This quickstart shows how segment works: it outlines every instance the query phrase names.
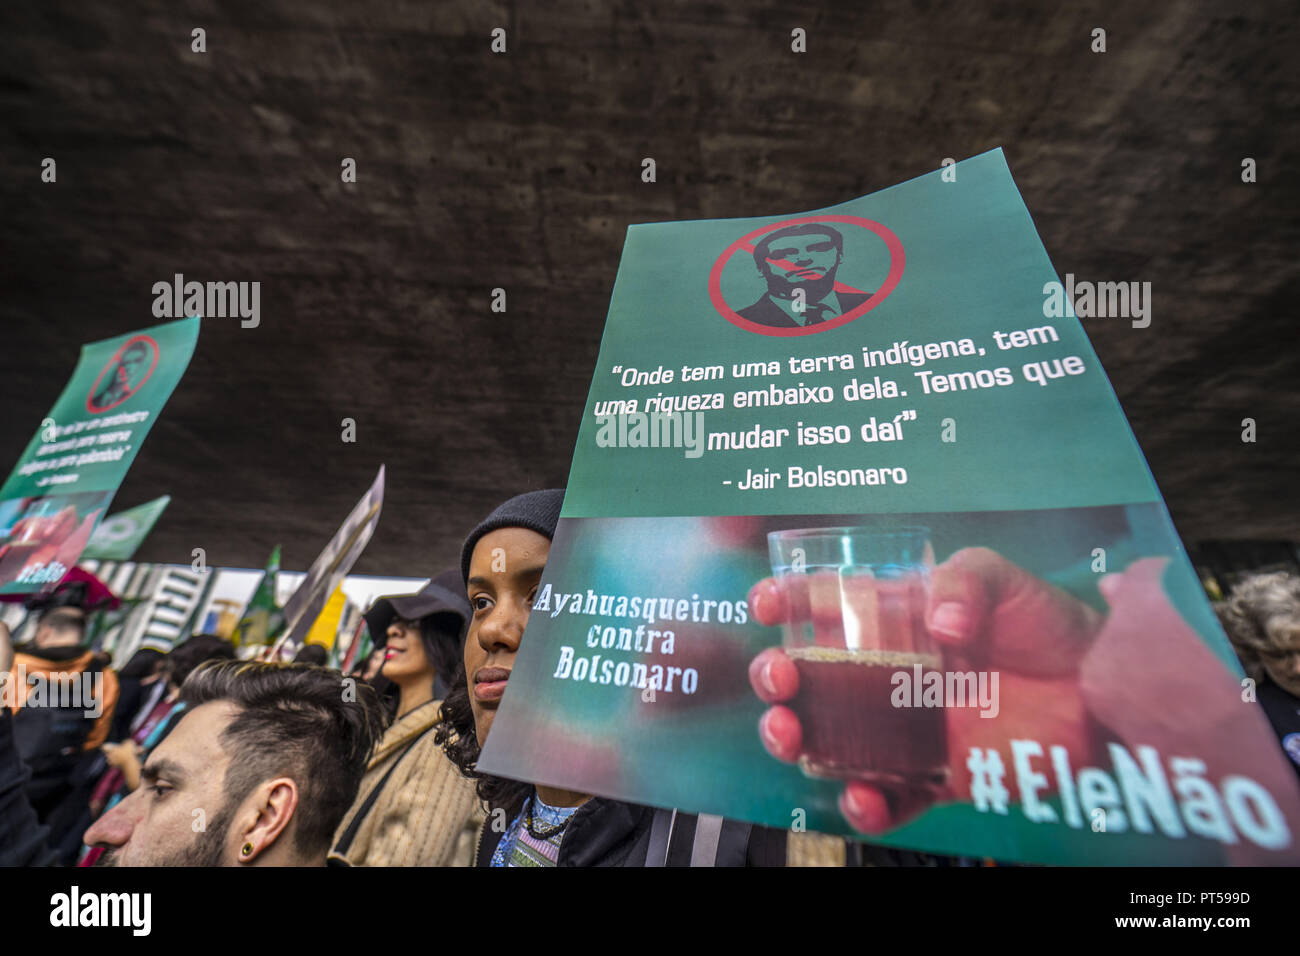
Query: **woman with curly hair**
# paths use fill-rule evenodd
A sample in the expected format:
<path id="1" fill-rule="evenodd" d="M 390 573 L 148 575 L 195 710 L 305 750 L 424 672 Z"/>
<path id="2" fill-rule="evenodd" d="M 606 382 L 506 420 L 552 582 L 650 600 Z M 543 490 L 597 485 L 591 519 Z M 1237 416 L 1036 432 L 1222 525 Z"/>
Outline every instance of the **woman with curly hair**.
<path id="1" fill-rule="evenodd" d="M 1300 775 L 1300 577 L 1286 571 L 1251 575 L 1238 583 L 1228 598 L 1214 606 L 1247 674 L 1256 681 L 1256 695 L 1296 770 Z"/>

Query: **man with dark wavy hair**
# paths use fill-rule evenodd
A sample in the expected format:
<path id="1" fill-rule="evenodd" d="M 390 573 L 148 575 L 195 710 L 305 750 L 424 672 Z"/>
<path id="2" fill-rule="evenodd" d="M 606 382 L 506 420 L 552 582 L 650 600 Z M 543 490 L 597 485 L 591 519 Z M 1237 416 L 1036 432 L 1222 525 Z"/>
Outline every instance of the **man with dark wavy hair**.
<path id="1" fill-rule="evenodd" d="M 235 865 L 324 866 L 333 834 L 356 797 L 369 754 L 383 732 L 385 718 L 374 689 L 329 670 L 306 665 L 227 661 L 201 666 L 185 682 L 180 696 L 188 708 L 177 726 L 151 753 L 142 771 L 142 786 L 87 830 L 85 842 L 107 848 L 97 865 L 164 865 L 211 866 Z"/>

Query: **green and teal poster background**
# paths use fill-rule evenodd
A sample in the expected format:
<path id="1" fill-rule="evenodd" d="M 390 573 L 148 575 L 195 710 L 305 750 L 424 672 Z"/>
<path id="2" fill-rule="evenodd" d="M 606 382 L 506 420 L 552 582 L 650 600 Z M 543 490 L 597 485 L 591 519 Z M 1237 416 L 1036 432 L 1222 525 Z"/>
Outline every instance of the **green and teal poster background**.
<path id="1" fill-rule="evenodd" d="M 865 197 L 817 212 L 752 219 L 646 224 L 629 228 L 555 539 L 518 658 L 478 767 L 484 772 L 649 805 L 724 815 L 774 827 L 832 833 L 933 852 L 1049 864 L 1298 863 L 1299 790 L 1188 562 L 1144 458 L 1078 318 L 1050 309 L 1055 272 L 999 149 Z M 936 562 L 931 581 L 962 570 L 976 618 L 969 645 L 944 650 L 945 670 L 999 675 L 997 708 L 944 710 L 949 787 L 916 805 L 890 794 L 891 825 L 865 835 L 841 808 L 846 781 L 812 778 L 766 749 L 758 727 L 771 701 L 758 698 L 748 672 L 754 657 L 782 643 L 782 629 L 759 621 L 750 593 L 773 573 L 766 538 L 773 531 L 844 526 L 883 531 L 906 525 L 928 528 Z M 777 274 L 800 264 L 765 252 L 834 262 L 830 317 L 814 324 L 783 320 Z M 839 235 L 837 248 L 811 249 L 809 233 L 781 234 L 790 225 Z M 1152 328 L 1133 327 L 1134 349 L 1155 347 Z M 840 703 L 846 724 L 872 702 Z"/>
<path id="2" fill-rule="evenodd" d="M 153 425 L 187 367 L 196 344 L 200 320 L 195 316 L 85 345 L 70 380 L 0 489 L 0 594 L 25 594 L 51 587 L 77 561 Z"/>

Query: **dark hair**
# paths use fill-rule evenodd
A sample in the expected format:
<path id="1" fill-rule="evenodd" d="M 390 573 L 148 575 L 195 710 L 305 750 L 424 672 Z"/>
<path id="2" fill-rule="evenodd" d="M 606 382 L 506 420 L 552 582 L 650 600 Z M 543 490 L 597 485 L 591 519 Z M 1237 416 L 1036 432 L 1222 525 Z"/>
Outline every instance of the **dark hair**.
<path id="1" fill-rule="evenodd" d="M 439 613 L 426 616 L 419 621 L 419 630 L 426 657 L 434 672 L 434 688 L 435 698 L 444 698 L 451 685 L 449 675 L 453 675 L 462 665 L 463 640 L 467 627 L 467 620 L 454 613 Z"/>
<path id="2" fill-rule="evenodd" d="M 40 617 L 63 608 L 76 608 L 86 612 L 90 611 L 89 587 L 84 581 L 76 580 L 59 584 L 54 591 L 47 594 L 34 596 L 26 602 L 26 608 L 31 611 L 38 611 Z"/>
<path id="3" fill-rule="evenodd" d="M 356 679 L 365 682 L 375 690 L 389 719 L 395 718 L 399 704 L 400 692 L 396 684 L 379 673 L 367 681 L 360 675 L 356 675 Z"/>
<path id="4" fill-rule="evenodd" d="M 317 644 L 305 644 L 294 656 L 293 663 L 302 663 L 317 666 L 325 666 L 328 660 L 328 651 L 324 646 Z"/>
<path id="5" fill-rule="evenodd" d="M 118 672 L 119 678 L 140 680 L 148 677 L 155 672 L 156 667 L 165 660 L 165 655 L 160 651 L 154 648 L 141 648 L 136 651 L 125 665 Z"/>
<path id="6" fill-rule="evenodd" d="M 773 242 L 780 237 L 797 235 L 824 234 L 830 237 L 838 252 L 842 255 L 843 249 L 843 238 L 840 232 L 828 226 L 813 223 L 786 227 L 775 230 L 765 236 L 754 246 L 754 259 L 761 275 L 767 275 L 766 261 L 767 255 Z"/>
<path id="7" fill-rule="evenodd" d="M 502 807 L 511 819 L 520 811 L 533 788 L 530 784 L 480 773 L 475 769 L 481 750 L 477 738 L 473 713 L 470 701 L 467 673 L 462 660 L 453 678 L 451 688 L 442 704 L 442 721 L 435 730 L 435 743 L 443 747 L 448 757 L 464 776 L 476 780 L 476 794 L 488 805 L 489 811 Z"/>
<path id="8" fill-rule="evenodd" d="M 175 646 L 167 656 L 168 679 L 178 687 L 184 684 L 189 675 L 201 664 L 209 660 L 230 660 L 235 658 L 236 652 L 232 643 L 215 635 L 204 634 L 191 637 Z"/>
<path id="9" fill-rule="evenodd" d="M 371 752 L 385 730 L 385 719 L 373 688 L 360 681 L 353 681 L 354 696 L 345 693 L 344 677 L 335 671 L 307 665 L 243 661 L 227 661 L 200 666 L 186 681 L 181 696 L 189 712 L 207 702 L 228 701 L 240 709 L 219 737 L 230 759 L 223 787 L 228 803 L 241 802 L 259 784 L 278 775 L 290 776 L 301 789 L 293 843 L 300 854 L 311 857 L 327 853 L 336 830 L 356 798 Z"/>

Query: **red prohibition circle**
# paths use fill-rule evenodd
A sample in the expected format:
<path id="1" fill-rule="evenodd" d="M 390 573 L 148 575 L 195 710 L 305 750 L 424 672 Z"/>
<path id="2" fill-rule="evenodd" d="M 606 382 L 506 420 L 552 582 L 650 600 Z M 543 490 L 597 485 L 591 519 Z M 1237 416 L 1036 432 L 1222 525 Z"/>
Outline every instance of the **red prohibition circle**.
<path id="1" fill-rule="evenodd" d="M 88 394 L 85 403 L 86 410 L 92 414 L 100 414 L 116 407 L 136 395 L 153 374 L 158 364 L 160 356 L 160 349 L 157 342 L 149 335 L 136 335 L 126 341 L 114 354 L 101 371 Z M 116 367 L 119 360 L 132 345 L 144 342 L 152 349 L 152 365 L 134 389 L 113 404 L 97 409 L 93 404 L 94 398 L 98 393 L 100 384 L 106 374 Z"/>
<path id="2" fill-rule="evenodd" d="M 881 304 L 900 282 L 905 264 L 903 245 L 895 233 L 880 223 L 857 216 L 832 214 L 798 217 L 763 226 L 748 233 L 731 243 L 716 260 L 710 272 L 708 285 L 711 302 L 722 317 L 738 327 L 754 333 L 771 336 L 790 337 L 820 333 L 849 323 Z M 721 293 L 721 274 L 734 255 L 752 241 L 765 234 L 784 227 L 811 223 L 844 223 L 860 226 L 874 233 L 885 242 L 890 254 L 890 268 L 886 279 L 867 301 L 847 313 L 813 326 L 798 328 L 777 328 L 752 322 L 741 316 L 725 302 Z"/>

